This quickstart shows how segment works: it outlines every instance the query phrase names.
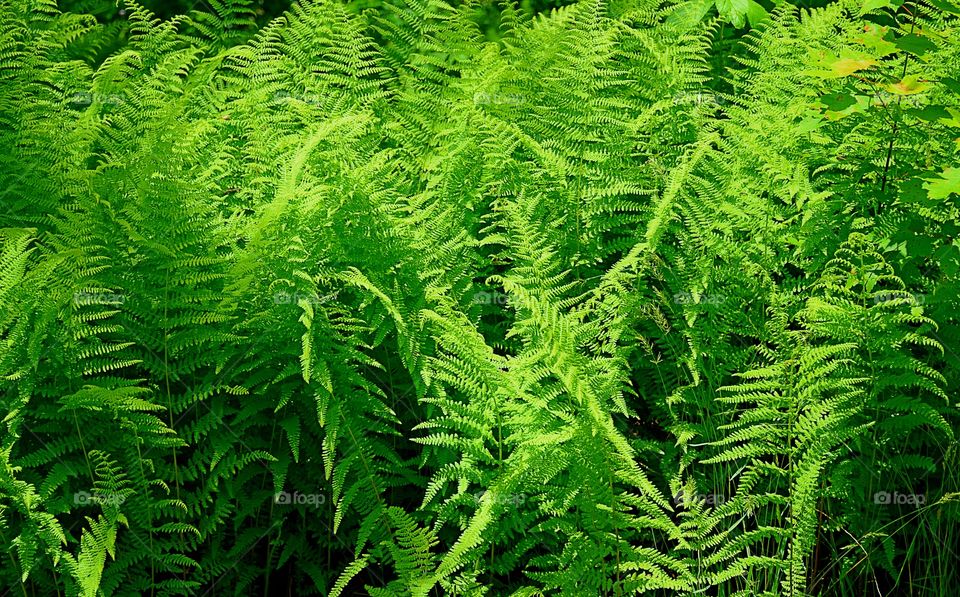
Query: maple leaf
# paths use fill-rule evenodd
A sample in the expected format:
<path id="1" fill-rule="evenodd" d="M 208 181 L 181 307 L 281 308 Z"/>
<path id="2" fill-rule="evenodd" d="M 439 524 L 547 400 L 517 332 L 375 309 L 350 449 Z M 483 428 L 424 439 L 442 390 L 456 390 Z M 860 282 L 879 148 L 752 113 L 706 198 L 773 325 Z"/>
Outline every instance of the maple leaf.
<path id="1" fill-rule="evenodd" d="M 839 58 L 832 63 L 831 67 L 834 73 L 838 76 L 848 76 L 855 72 L 869 68 L 875 65 L 876 61 L 872 59 Z"/>
<path id="2" fill-rule="evenodd" d="M 920 93 L 931 87 L 929 83 L 919 81 L 916 75 L 906 76 L 901 82 L 886 85 L 886 89 L 890 92 L 897 95 L 912 95 Z"/>
<path id="3" fill-rule="evenodd" d="M 830 79 L 848 76 L 858 71 L 870 68 L 877 64 L 876 60 L 866 54 L 852 52 L 848 50 L 842 50 L 839 56 L 821 54 L 815 65 L 820 69 L 805 71 L 806 74 L 820 78 Z"/>
<path id="4" fill-rule="evenodd" d="M 951 194 L 960 194 L 960 168 L 946 168 L 937 179 L 928 179 L 928 183 L 923 186 L 928 190 L 928 197 L 932 199 L 945 199 Z"/>

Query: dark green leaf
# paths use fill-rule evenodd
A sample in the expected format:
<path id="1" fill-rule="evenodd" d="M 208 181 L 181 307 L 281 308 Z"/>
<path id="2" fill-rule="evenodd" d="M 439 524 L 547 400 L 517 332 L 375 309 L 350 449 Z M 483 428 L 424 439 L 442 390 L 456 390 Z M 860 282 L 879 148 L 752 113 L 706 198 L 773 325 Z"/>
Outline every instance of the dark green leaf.
<path id="1" fill-rule="evenodd" d="M 960 80 L 953 78 L 945 78 L 940 81 L 947 89 L 955 93 L 960 94 Z"/>
<path id="2" fill-rule="evenodd" d="M 960 8 L 951 3 L 946 0 L 929 0 L 929 3 L 938 8 L 946 12 L 960 15 Z"/>
<path id="3" fill-rule="evenodd" d="M 906 51 L 917 56 L 922 56 L 929 52 L 937 50 L 937 45 L 928 38 L 912 33 L 899 38 L 893 43 L 901 50 Z"/>
<path id="4" fill-rule="evenodd" d="M 929 122 L 935 122 L 942 118 L 951 118 L 951 114 L 946 110 L 945 106 L 934 105 L 930 105 L 922 108 L 908 108 L 905 112 L 922 120 Z"/>
<path id="5" fill-rule="evenodd" d="M 821 98 L 820 102 L 830 110 L 839 112 L 855 104 L 856 104 L 856 99 L 851 95 L 843 93 L 825 95 Z"/>
<path id="6" fill-rule="evenodd" d="M 902 202 L 907 203 L 915 203 L 927 201 L 927 192 L 923 185 L 925 181 L 919 178 L 913 178 L 900 185 L 900 190 L 899 197 Z"/>

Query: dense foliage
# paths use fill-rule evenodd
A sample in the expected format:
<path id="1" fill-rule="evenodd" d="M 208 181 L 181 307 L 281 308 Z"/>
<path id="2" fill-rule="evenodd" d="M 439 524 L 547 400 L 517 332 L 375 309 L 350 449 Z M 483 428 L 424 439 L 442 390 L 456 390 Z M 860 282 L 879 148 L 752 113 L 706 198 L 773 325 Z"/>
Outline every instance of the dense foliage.
<path id="1" fill-rule="evenodd" d="M 0 595 L 630 595 L 954 595 L 959 584 L 960 194 L 960 8 L 950 0 L 778 3 L 737 0 L 580 0 L 567 6 L 433 0 L 299 0 L 286 11 L 245 0 L 168 4 L 164 17 L 137 3 L 0 0 L 0 543 Z"/>

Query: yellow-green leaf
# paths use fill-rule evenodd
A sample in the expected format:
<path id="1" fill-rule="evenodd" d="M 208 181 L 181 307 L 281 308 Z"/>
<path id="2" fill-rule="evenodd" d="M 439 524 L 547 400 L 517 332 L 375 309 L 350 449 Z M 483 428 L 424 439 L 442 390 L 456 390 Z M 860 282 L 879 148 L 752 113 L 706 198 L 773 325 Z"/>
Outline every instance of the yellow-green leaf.
<path id="1" fill-rule="evenodd" d="M 938 179 L 929 179 L 924 186 L 928 191 L 928 197 L 931 199 L 945 199 L 951 194 L 960 194 L 960 168 L 947 168 L 940 174 Z"/>
<path id="2" fill-rule="evenodd" d="M 900 82 L 887 85 L 886 88 L 889 92 L 898 95 L 912 95 L 921 93 L 930 87 L 929 83 L 919 81 L 917 75 L 911 75 L 906 77 Z"/>
<path id="3" fill-rule="evenodd" d="M 889 32 L 889 27 L 885 27 L 871 23 L 866 23 L 863 28 L 863 32 L 853 39 L 854 41 L 864 46 L 869 50 L 872 57 L 877 58 L 883 57 L 896 52 L 898 47 L 894 42 L 885 39 Z"/>
<path id="4" fill-rule="evenodd" d="M 832 70 L 836 75 L 841 77 L 850 75 L 855 72 L 869 68 L 875 65 L 877 61 L 870 59 L 842 58 L 838 58 L 831 66 Z"/>
<path id="5" fill-rule="evenodd" d="M 815 70 L 804 71 L 806 74 L 820 78 L 828 79 L 846 77 L 856 72 L 870 68 L 877 64 L 876 60 L 864 53 L 847 50 L 842 50 L 839 56 L 822 54 L 814 60 L 814 66 L 819 67 Z"/>

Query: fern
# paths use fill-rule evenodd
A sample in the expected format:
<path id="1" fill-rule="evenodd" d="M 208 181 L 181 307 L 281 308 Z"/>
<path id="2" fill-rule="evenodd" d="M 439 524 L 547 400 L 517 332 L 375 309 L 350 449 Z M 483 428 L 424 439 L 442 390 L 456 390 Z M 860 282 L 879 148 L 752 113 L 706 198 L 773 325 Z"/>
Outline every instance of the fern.
<path id="1" fill-rule="evenodd" d="M 8 553 L 0 567 L 0 587 L 25 595 L 202 595 L 208 592 L 403 595 L 776 595 L 951 594 L 957 582 L 957 389 L 960 385 L 958 127 L 960 123 L 960 10 L 952 1 L 788 3 L 619 0 L 503 3 L 431 0 L 167 3 L 0 0 L 0 488 L 0 535 Z"/>

